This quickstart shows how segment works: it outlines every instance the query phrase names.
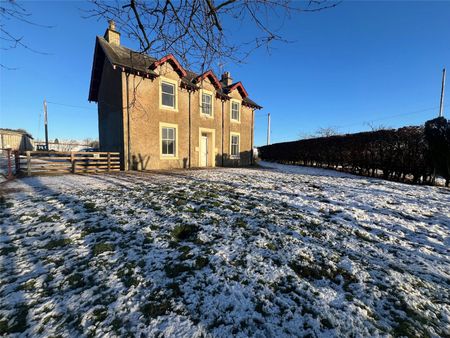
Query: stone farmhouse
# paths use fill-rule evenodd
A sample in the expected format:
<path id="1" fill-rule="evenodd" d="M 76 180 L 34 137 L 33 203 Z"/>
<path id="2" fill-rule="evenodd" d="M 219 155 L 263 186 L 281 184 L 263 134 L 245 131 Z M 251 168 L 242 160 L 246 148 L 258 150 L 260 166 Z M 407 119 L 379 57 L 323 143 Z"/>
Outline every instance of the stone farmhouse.
<path id="1" fill-rule="evenodd" d="M 241 82 L 233 82 L 229 72 L 225 72 L 219 80 L 212 71 L 196 74 L 183 68 L 173 55 L 168 55 L 158 60 L 120 45 L 120 33 L 116 31 L 114 22 L 110 21 L 104 37 L 97 36 L 95 46 L 89 95 L 89 101 L 97 102 L 98 108 L 100 150 L 120 152 L 123 170 L 134 170 L 251 165 L 253 160 L 252 152 L 254 139 L 254 111 L 262 108 L 249 98 L 248 94 Z"/>

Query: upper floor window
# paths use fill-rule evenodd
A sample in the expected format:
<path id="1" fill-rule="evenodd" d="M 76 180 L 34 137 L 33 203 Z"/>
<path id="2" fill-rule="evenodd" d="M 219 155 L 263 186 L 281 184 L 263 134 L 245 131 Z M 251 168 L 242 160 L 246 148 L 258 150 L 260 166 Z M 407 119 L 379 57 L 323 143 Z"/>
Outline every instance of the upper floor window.
<path id="1" fill-rule="evenodd" d="M 239 149 L 240 145 L 239 138 L 240 140 L 240 135 L 236 134 L 231 134 L 231 152 L 230 150 L 231 156 L 232 158 L 236 158 L 239 157 Z"/>
<path id="2" fill-rule="evenodd" d="M 240 121 L 240 103 L 236 101 L 231 101 L 231 119 L 236 121 Z"/>
<path id="3" fill-rule="evenodd" d="M 172 127 L 162 127 L 161 129 L 162 133 L 161 137 L 162 145 L 162 155 L 165 156 L 176 156 L 176 128 Z"/>
<path id="4" fill-rule="evenodd" d="M 212 116 L 212 95 L 208 93 L 203 92 L 202 95 L 202 103 L 201 105 L 202 113 L 207 115 Z"/>
<path id="5" fill-rule="evenodd" d="M 176 107 L 176 84 L 165 81 L 161 81 L 161 102 L 162 106 L 167 107 L 168 107 L 175 109 Z"/>

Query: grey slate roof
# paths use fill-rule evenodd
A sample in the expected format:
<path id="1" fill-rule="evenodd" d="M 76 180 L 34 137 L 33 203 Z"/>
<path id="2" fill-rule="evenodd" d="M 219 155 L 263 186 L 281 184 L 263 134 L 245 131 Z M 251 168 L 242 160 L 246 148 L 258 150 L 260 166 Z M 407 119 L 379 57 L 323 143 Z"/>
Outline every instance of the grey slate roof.
<path id="1" fill-rule="evenodd" d="M 123 46 L 117 45 L 113 45 L 107 42 L 105 38 L 97 35 L 94 57 L 94 62 L 92 71 L 90 91 L 89 94 L 89 101 L 97 101 L 99 81 L 101 77 L 101 73 L 103 68 L 104 56 L 108 59 L 111 64 L 120 67 L 122 67 L 129 71 L 142 73 L 140 75 L 147 75 L 151 77 L 158 77 L 157 73 L 153 71 L 150 67 L 154 62 L 158 60 L 146 54 L 137 52 Z M 199 75 L 192 71 L 186 70 L 187 75 L 181 78 L 182 83 L 187 87 L 194 89 L 200 89 L 193 81 Z M 258 109 L 263 108 L 247 97 L 243 99 L 244 103 Z M 226 87 L 221 84 L 222 88 L 216 90 L 219 96 L 223 97 L 227 97 L 228 91 Z"/>

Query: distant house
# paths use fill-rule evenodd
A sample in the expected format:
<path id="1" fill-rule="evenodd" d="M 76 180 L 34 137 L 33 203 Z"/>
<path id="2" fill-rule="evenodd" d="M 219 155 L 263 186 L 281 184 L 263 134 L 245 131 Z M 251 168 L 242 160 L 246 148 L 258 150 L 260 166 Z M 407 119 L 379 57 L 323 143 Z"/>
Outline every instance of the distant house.
<path id="1" fill-rule="evenodd" d="M 120 45 L 120 33 L 115 30 L 115 23 L 111 21 L 104 37 L 97 37 L 95 47 L 89 95 L 89 101 L 98 102 L 99 135 L 100 151 L 119 151 L 122 157 L 123 169 L 148 169 L 248 165 L 252 163 L 252 152 L 254 141 L 254 110 L 262 108 L 252 100 L 241 82 L 233 82 L 229 72 L 225 72 L 219 80 L 212 71 L 196 74 L 183 68 L 173 55 L 168 55 L 160 59 L 156 59 L 144 54 L 133 51 Z"/>
<path id="2" fill-rule="evenodd" d="M 28 133 L 24 130 L 18 129 L 0 129 L 0 136 L 1 148 L 4 149 L 10 148 L 14 150 L 17 150 L 21 152 L 30 151 L 34 149 L 33 142 L 33 137 Z"/>

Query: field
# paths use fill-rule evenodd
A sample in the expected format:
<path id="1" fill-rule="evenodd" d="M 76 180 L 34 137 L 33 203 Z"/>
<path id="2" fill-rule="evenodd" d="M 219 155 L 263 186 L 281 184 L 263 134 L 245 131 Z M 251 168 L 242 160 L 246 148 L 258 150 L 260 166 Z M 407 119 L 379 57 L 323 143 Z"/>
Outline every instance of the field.
<path id="1" fill-rule="evenodd" d="M 33 177 L 3 184 L 0 211 L 0 334 L 39 336 L 184 336 L 189 337 L 378 336 L 450 336 L 450 189 L 408 185 L 317 169 L 272 165 L 276 168 L 238 169 L 234 168 L 146 173 L 127 173 L 87 176 L 77 175 Z"/>

